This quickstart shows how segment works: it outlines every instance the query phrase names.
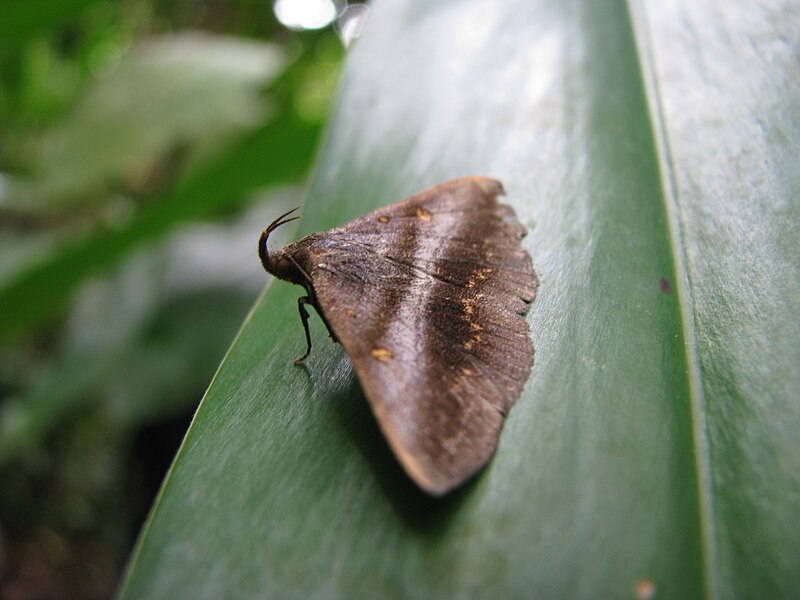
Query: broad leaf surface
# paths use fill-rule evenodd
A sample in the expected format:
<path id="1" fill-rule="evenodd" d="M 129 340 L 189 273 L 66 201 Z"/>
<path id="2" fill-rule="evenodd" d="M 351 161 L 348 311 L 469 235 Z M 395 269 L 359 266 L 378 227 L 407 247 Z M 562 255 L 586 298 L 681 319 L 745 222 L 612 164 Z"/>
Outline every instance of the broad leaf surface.
<path id="1" fill-rule="evenodd" d="M 798 245 L 798 28 L 797 9 L 779 0 L 737 10 L 685 0 L 663 3 L 520 1 L 512 2 L 388 0 L 377 2 L 365 34 L 352 50 L 298 235 L 324 229 L 448 178 L 474 174 L 498 176 L 529 233 L 526 242 L 542 282 L 529 320 L 538 356 L 531 379 L 508 418 L 495 460 L 478 479 L 440 501 L 430 500 L 408 481 L 385 446 L 341 347 L 328 340 L 318 319 L 314 324 L 315 350 L 303 368 L 291 365 L 305 347 L 295 303 L 302 290 L 276 281 L 258 302 L 211 385 L 148 521 L 121 592 L 123 598 L 316 597 L 566 597 L 621 598 L 646 595 L 651 584 L 659 598 L 798 596 L 800 592 L 800 485 L 800 380 L 800 305 Z"/>

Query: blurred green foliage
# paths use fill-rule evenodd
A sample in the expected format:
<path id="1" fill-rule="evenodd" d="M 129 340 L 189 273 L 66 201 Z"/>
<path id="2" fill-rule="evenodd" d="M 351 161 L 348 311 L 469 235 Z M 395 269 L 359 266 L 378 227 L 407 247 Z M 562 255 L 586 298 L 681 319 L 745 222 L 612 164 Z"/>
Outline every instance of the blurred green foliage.
<path id="1" fill-rule="evenodd" d="M 298 185 L 310 167 L 320 130 L 328 111 L 344 48 L 332 31 L 289 33 L 275 20 L 270 3 L 247 1 L 99 0 L 5 0 L 0 21 L 0 490 L 0 592 L 101 597 L 110 593 L 157 484 L 194 407 L 264 281 L 254 250 L 257 233 L 270 216 L 301 201 Z M 171 441 L 152 459 L 152 430 L 167 426 Z M 42 576 L 25 579 L 31 568 Z"/>

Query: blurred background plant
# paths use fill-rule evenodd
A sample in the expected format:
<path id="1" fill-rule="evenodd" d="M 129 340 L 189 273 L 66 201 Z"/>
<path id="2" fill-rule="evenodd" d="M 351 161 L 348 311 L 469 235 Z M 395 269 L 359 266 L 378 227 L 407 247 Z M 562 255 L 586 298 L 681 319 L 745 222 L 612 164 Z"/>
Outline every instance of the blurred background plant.
<path id="1" fill-rule="evenodd" d="M 266 279 L 254 252 L 257 235 L 271 217 L 302 202 L 302 187 L 329 107 L 344 52 L 367 16 L 366 5 L 320 0 L 132 0 L 5 0 L 0 11 L 0 552 L 0 597 L 107 597 L 112 594 L 135 537 L 201 396 Z"/>

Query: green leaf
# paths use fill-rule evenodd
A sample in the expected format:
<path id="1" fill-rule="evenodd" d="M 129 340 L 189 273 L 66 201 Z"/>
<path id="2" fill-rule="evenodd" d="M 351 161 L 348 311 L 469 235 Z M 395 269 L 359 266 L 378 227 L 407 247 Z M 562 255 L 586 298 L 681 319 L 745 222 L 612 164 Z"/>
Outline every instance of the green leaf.
<path id="1" fill-rule="evenodd" d="M 26 0 L 3 0 L 3 18 L 0 18 L 0 54 L 16 48 L 37 34 L 75 19 L 87 5 L 99 3 L 99 0 L 49 0 L 45 2 Z"/>
<path id="2" fill-rule="evenodd" d="M 282 72 L 287 61 L 279 46 L 227 36 L 185 32 L 152 37 L 126 54 L 117 68 L 105 77 L 92 81 L 65 119 L 42 135 L 33 169 L 35 177 L 21 180 L 9 190 L 3 202 L 9 207 L 43 212 L 47 209 L 64 212 L 68 208 L 89 204 L 112 182 L 136 180 L 135 174 L 147 170 L 143 166 L 161 159 L 177 146 L 191 148 L 191 156 L 206 154 L 216 157 L 244 132 L 265 122 L 265 100 L 259 92 Z"/>
<path id="3" fill-rule="evenodd" d="M 71 296 L 71 292 L 87 277 L 112 264 L 135 248 L 169 231 L 179 223 L 215 214 L 241 203 L 242 198 L 267 185 L 295 180 L 307 170 L 320 126 L 286 118 L 279 122 L 263 126 L 250 135 L 237 147 L 185 183 L 152 199 L 148 209 L 138 213 L 123 226 L 94 233 L 66 243 L 56 251 L 44 256 L 40 263 L 15 276 L 0 288 L 0 336 L 18 335 L 53 318 Z"/>
<path id="4" fill-rule="evenodd" d="M 314 352 L 302 368 L 290 364 L 305 348 L 294 301 L 301 291 L 281 282 L 270 286 L 245 324 L 207 392 L 140 539 L 121 591 L 121 598 L 316 597 L 611 597 L 708 598 L 794 597 L 800 595 L 800 443 L 800 369 L 798 215 L 797 21 L 787 0 L 728 10 L 688 1 L 627 5 L 616 1 L 569 3 L 545 0 L 499 3 L 398 0 L 377 3 L 365 34 L 351 51 L 329 135 L 310 190 L 301 233 L 323 229 L 447 178 L 475 174 L 496 176 L 505 183 L 509 201 L 532 230 L 526 239 L 542 284 L 529 319 L 538 355 L 531 379 L 509 416 L 495 459 L 479 478 L 439 502 L 428 498 L 409 482 L 383 442 L 346 357 L 315 319 Z"/>

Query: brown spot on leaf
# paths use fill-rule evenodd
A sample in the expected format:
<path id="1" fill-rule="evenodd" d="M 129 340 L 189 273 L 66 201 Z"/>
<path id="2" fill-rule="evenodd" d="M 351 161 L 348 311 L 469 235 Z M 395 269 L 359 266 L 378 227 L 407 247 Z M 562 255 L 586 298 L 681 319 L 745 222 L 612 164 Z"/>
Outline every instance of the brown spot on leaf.
<path id="1" fill-rule="evenodd" d="M 661 278 L 659 284 L 660 282 L 660 288 L 662 293 L 667 295 L 671 293 L 671 285 L 670 281 L 666 278 Z"/>
<path id="2" fill-rule="evenodd" d="M 635 597 L 639 600 L 651 600 L 655 595 L 655 585 L 650 579 L 642 579 L 637 581 L 635 587 Z"/>

